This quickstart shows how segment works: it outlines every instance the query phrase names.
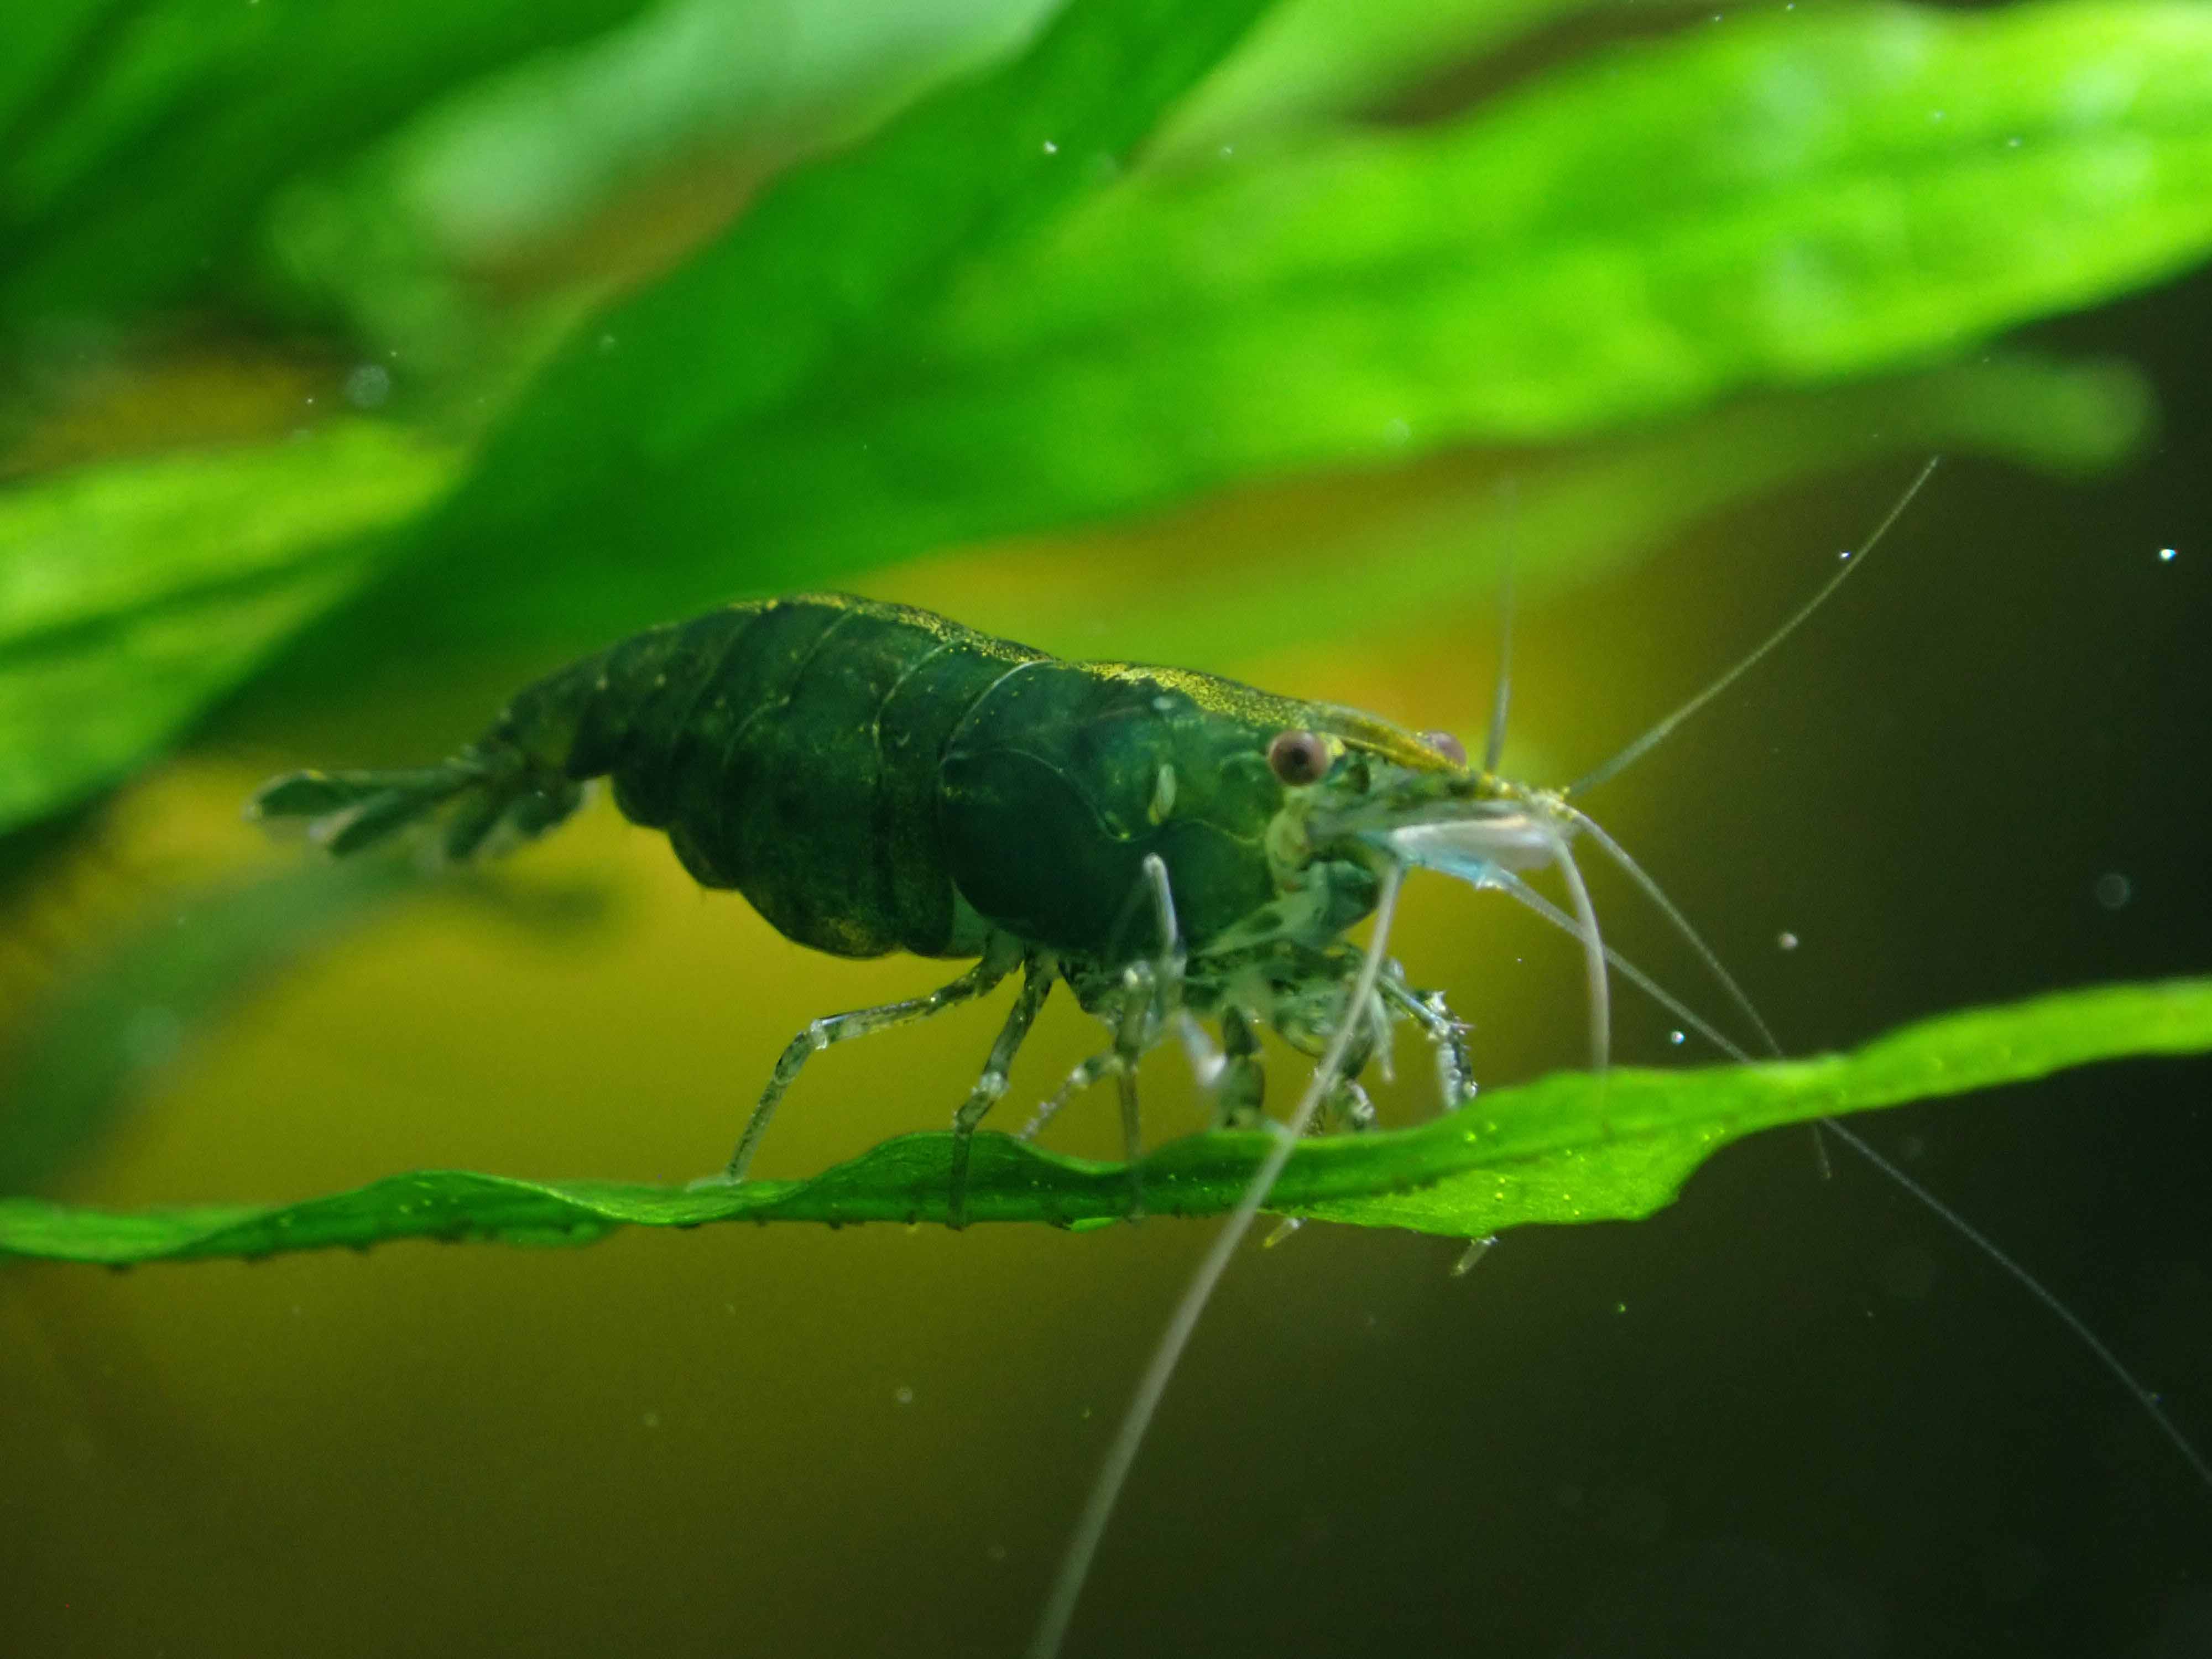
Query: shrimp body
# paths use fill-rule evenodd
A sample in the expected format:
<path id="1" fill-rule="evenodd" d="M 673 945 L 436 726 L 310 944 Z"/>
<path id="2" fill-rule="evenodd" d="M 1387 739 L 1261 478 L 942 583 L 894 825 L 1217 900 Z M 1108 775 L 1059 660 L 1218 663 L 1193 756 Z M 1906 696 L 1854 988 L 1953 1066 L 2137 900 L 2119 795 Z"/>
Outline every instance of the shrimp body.
<path id="1" fill-rule="evenodd" d="M 733 605 L 688 623 L 650 629 L 550 675 L 518 695 L 476 746 L 483 752 L 517 751 L 571 783 L 608 775 L 618 808 L 634 823 L 665 831 L 684 868 L 705 887 L 738 890 L 778 931 L 803 945 L 845 957 L 875 957 L 896 951 L 936 957 L 980 955 L 988 928 L 953 880 L 939 810 L 939 757 L 963 716 L 1010 671 L 1042 655 L 921 611 L 840 595 Z"/>
<path id="2" fill-rule="evenodd" d="M 1437 1000 L 1409 994 L 1396 977 L 1349 1006 L 1358 958 L 1341 936 L 1374 908 L 1384 864 L 1424 862 L 1465 875 L 1547 860 L 1558 836 L 1529 833 L 1535 795 L 1467 766 L 1456 746 L 1351 709 L 1283 696 L 1190 670 L 1060 659 L 910 607 L 827 593 L 743 603 L 632 636 L 527 686 L 474 742 L 440 765 L 409 771 L 293 774 L 256 795 L 257 817 L 304 818 L 335 853 L 350 853 L 434 818 L 449 858 L 544 832 L 573 811 L 587 781 L 605 776 L 626 817 L 665 833 L 683 866 L 704 886 L 738 890 L 771 925 L 799 945 L 846 957 L 975 957 L 975 966 L 932 996 L 817 1020 L 787 1049 L 728 1168 L 739 1177 L 774 1107 L 806 1057 L 823 1046 L 969 1000 L 1021 966 L 1024 985 L 975 1091 L 957 1115 L 955 1218 L 968 1133 L 1005 1086 L 1006 1068 L 1050 986 L 1061 981 L 1114 1032 L 1114 1046 L 1078 1075 L 1119 1079 L 1133 1154 L 1136 1060 L 1185 1016 L 1219 1020 L 1230 1071 L 1224 1113 L 1248 1115 L 1260 1099 L 1254 1024 L 1270 1025 L 1316 1054 L 1346 1021 L 1361 1029 L 1334 1104 L 1358 1120 L 1364 1103 L 1352 1079 L 1397 1018 L 1413 1018 L 1448 1045 L 1458 1029 Z"/>

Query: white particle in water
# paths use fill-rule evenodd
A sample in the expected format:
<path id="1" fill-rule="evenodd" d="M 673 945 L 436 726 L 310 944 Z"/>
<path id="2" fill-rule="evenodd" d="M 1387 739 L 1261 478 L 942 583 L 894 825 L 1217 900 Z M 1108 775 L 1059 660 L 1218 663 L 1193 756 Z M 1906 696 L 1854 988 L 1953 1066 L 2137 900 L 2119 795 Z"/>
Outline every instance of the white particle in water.
<path id="1" fill-rule="evenodd" d="M 902 1385 L 895 1389 L 893 1396 L 895 1402 L 902 1406 L 912 1404 L 915 1397 L 915 1391 L 910 1386 Z"/>
<path id="2" fill-rule="evenodd" d="M 1048 155 L 1053 155 L 1058 154 L 1059 147 L 1055 142 L 1048 139 L 1042 142 L 1042 152 Z"/>
<path id="3" fill-rule="evenodd" d="M 1777 942 L 1778 948 L 1785 951 L 1793 951 L 1797 948 L 1800 942 L 1798 937 L 1793 932 L 1784 931 L 1777 935 Z"/>
<path id="4" fill-rule="evenodd" d="M 2172 562 L 2178 556 L 2178 550 L 2172 547 L 2166 547 L 2159 550 L 2158 557 L 2161 562 Z"/>
<path id="5" fill-rule="evenodd" d="M 1668 1034 L 1668 1041 L 1672 1045 L 1681 1046 L 1686 1042 L 1686 1032 L 1678 1029 L 1670 1030 Z"/>
<path id="6" fill-rule="evenodd" d="M 2116 911 L 2127 905 L 2132 895 L 2132 885 L 2128 877 L 2118 872 L 2111 872 L 2100 876 L 2093 885 L 2094 896 L 2100 906 L 2108 911 Z"/>

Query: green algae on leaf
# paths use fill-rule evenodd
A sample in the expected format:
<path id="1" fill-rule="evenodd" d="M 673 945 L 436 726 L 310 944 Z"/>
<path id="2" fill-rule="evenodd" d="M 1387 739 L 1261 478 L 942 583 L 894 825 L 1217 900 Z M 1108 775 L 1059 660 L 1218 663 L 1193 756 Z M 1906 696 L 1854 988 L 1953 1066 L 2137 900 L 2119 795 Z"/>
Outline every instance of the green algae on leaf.
<path id="1" fill-rule="evenodd" d="M 1669 1203 L 1693 1168 L 1725 1144 L 1759 1129 L 2026 1081 L 2100 1060 L 2212 1052 L 2212 977 L 2089 988 L 1935 1018 L 1878 1039 L 1848 1054 L 1691 1071 L 1620 1070 L 1601 1079 L 1571 1073 L 1486 1093 L 1470 1108 L 1412 1129 L 1311 1139 L 1296 1150 L 1266 1206 L 1278 1213 L 1475 1238 L 1517 1224 L 1639 1218 Z M 0 1200 L 0 1255 L 106 1264 L 228 1257 L 418 1238 L 534 1244 L 590 1242 L 623 1225 L 696 1226 L 714 1221 L 945 1221 L 951 1136 L 937 1133 L 902 1135 L 810 1179 L 686 1189 L 601 1181 L 538 1182 L 468 1172 L 430 1171 L 392 1176 L 352 1191 L 283 1206 L 208 1205 L 117 1214 L 28 1199 Z M 988 1133 L 976 1138 L 968 1199 L 972 1218 L 1084 1226 L 1117 1219 L 1128 1201 L 1122 1167 L 1047 1152 Z M 1148 1206 L 1156 1213 L 1201 1217 L 1231 1209 L 1267 1151 L 1267 1133 L 1200 1133 L 1160 1147 L 1142 1164 Z"/>

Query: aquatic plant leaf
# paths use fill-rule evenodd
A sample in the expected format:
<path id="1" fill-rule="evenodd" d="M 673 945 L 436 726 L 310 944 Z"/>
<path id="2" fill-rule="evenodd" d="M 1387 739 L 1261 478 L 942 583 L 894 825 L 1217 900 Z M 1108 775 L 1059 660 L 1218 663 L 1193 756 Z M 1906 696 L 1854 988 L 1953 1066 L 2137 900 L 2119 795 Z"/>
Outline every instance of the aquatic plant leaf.
<path id="1" fill-rule="evenodd" d="M 1147 165 L 1173 164 L 1235 153 L 1237 147 L 1347 118 L 1390 100 L 1576 13 L 1594 9 L 1601 0 L 1366 0 L 1356 6 L 1334 0 L 1281 0 L 1241 46 L 1174 112 L 1148 149 Z"/>
<path id="2" fill-rule="evenodd" d="M 283 443 L 90 467 L 0 494 L 0 830 L 58 810 L 120 776 L 244 677 L 273 648 L 359 586 L 369 565 L 365 538 L 416 512 L 450 482 L 455 454 L 397 428 L 348 421 Z"/>
<path id="3" fill-rule="evenodd" d="M 1670 1201 L 1690 1171 L 1723 1145 L 1759 1129 L 2030 1080 L 2072 1066 L 2121 1057 L 2212 1052 L 2212 978 L 2094 988 L 1936 1018 L 1882 1037 L 1849 1054 L 1692 1071 L 1621 1070 L 1602 1079 L 1571 1073 L 1486 1093 L 1466 1109 L 1412 1129 L 1310 1139 L 1295 1151 L 1267 1206 L 1277 1213 L 1477 1238 L 1511 1225 L 1642 1218 Z M 938 1133 L 903 1135 L 811 1179 L 688 1189 L 597 1181 L 539 1182 L 451 1170 L 400 1175 L 340 1194 L 283 1206 L 220 1205 L 120 1215 L 28 1199 L 0 1199 L 0 1255 L 113 1264 L 273 1253 L 412 1238 L 544 1243 L 589 1242 L 625 1224 L 690 1227 L 720 1221 L 944 1221 L 951 1136 Z M 1124 1167 L 1058 1155 L 988 1132 L 975 1144 L 969 1205 L 973 1220 L 1104 1225 L 1125 1213 L 1129 1192 Z M 1261 1133 L 1212 1133 L 1169 1143 L 1140 1166 L 1150 1212 L 1204 1216 L 1231 1208 L 1270 1143 Z"/>
<path id="4" fill-rule="evenodd" d="M 335 303 L 362 340 L 403 353 L 417 377 L 462 372 L 474 378 L 505 339 L 527 355 L 541 327 L 570 320 L 585 301 L 656 274 L 722 218 L 734 217 L 763 178 L 833 148 L 849 148 L 926 88 L 1012 55 L 1054 7 L 1049 0 L 669 0 L 588 40 L 488 77 L 435 104 L 370 152 L 287 189 L 270 208 L 266 241 L 283 280 Z M 657 227 L 638 223 L 636 203 L 679 173 L 691 181 L 680 220 Z M 487 268 L 531 270 L 529 301 L 483 279 Z M 607 234 L 607 216 L 627 208 L 623 234 Z M 714 183 L 701 179 L 699 157 L 714 157 Z"/>
<path id="5" fill-rule="evenodd" d="M 1382 464 L 1454 442 L 1550 441 L 1696 408 L 1743 388 L 1799 386 L 1947 358 L 1964 342 L 2176 271 L 2212 249 L 2212 15 L 2199 6 L 2030 7 L 1965 17 L 1880 7 L 1754 17 L 1581 63 L 1454 126 L 1337 137 L 1292 155 L 1131 181 L 1011 257 L 977 269 L 915 342 L 915 361 L 838 435 L 936 468 L 987 429 L 999 509 L 1011 517 L 1107 512 L 1229 479 L 1322 464 Z M 832 457 L 793 422 L 775 457 L 827 487 Z"/>
<path id="6" fill-rule="evenodd" d="M 597 564 L 644 539 L 669 549 L 709 541 L 720 555 L 734 520 L 721 513 L 723 482 L 752 470 L 750 427 L 804 391 L 835 396 L 875 354 L 875 342 L 936 299 L 955 270 L 1034 229 L 1114 176 L 1167 106 L 1227 52 L 1268 0 L 1075 0 L 1013 64 L 925 98 L 861 148 L 781 179 L 732 230 L 666 279 L 601 316 L 577 336 L 489 443 L 480 469 L 426 533 L 434 549 L 529 548 L 527 568 Z M 465 591 L 477 586 L 483 560 L 447 561 Z M 627 526 L 611 543 L 602 537 L 611 519 Z"/>
<path id="7" fill-rule="evenodd" d="M 1118 656 L 1236 672 L 1243 660 L 1305 642 L 1358 637 L 1382 641 L 1496 584 L 1503 557 L 1516 554 L 1516 594 L 1522 605 L 1552 605 L 1638 565 L 1706 517 L 1824 472 L 1894 459 L 1899 487 L 1932 454 L 1990 456 L 2061 475 L 2092 473 L 2120 462 L 2154 428 L 2153 393 L 2138 370 L 2114 362 L 2055 362 L 2003 351 L 1972 364 L 1808 392 L 1741 399 L 1663 428 L 1501 465 L 1481 453 L 1440 458 L 1356 489 L 1345 480 L 1289 508 L 1267 500 L 1270 534 L 1255 535 L 1206 509 L 1134 528 L 1115 540 L 1109 557 L 1070 558 L 1048 538 L 1024 538 L 992 554 L 981 580 L 976 552 L 860 579 L 861 590 L 929 606 L 953 608 L 970 624 L 1069 655 L 1100 650 L 1098 617 L 1114 617 L 1110 650 Z"/>
<path id="8" fill-rule="evenodd" d="M 645 0 L 544 0 L 529 6 L 455 6 L 439 0 L 389 0 L 379 5 L 210 6 L 199 0 L 145 0 L 145 3 L 10 7 L 10 70 L 0 73 L 0 243 L 9 253 L 0 270 L 0 332 L 93 322 L 102 334 L 137 308 L 206 289 L 216 270 L 232 263 L 270 193 L 287 179 L 350 151 L 459 84 L 604 29 L 641 10 Z"/>
<path id="9" fill-rule="evenodd" d="M 2195 4 L 2081 0 L 1967 15 L 1877 6 L 1748 15 L 1576 63 L 1449 125 L 1346 134 L 1196 169 L 1147 171 L 1075 198 L 1119 151 L 1084 128 L 1133 138 L 1136 122 L 1048 96 L 1047 70 L 1090 60 L 1045 43 L 1018 97 L 969 91 L 927 105 L 864 152 L 793 179 L 709 253 L 595 327 L 526 398 L 507 433 L 387 599 L 456 644 L 524 631 L 641 624 L 747 588 L 768 592 L 937 545 L 1124 515 L 1235 483 L 1318 467 L 1382 467 L 1455 444 L 1544 441 L 1647 424 L 1749 390 L 1801 387 L 1950 362 L 1992 333 L 2172 274 L 2212 251 L 2212 12 Z M 911 198 L 864 239 L 846 233 L 836 276 L 787 257 L 803 237 L 821 242 L 895 185 Z M 917 153 L 924 138 L 950 155 L 954 136 L 1035 153 L 976 180 Z M 1054 222 L 1019 188 L 1059 178 Z"/>

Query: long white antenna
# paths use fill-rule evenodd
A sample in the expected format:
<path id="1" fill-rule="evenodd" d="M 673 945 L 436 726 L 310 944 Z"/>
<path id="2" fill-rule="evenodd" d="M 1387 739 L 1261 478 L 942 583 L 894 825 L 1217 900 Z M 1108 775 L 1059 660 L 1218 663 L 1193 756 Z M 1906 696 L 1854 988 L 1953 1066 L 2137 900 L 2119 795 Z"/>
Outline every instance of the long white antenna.
<path id="1" fill-rule="evenodd" d="M 1517 490 L 1509 478 L 1504 488 L 1509 519 L 1508 536 L 1503 560 L 1499 654 L 1481 767 L 1486 775 L 1496 775 L 1505 743 L 1510 696 L 1510 672 L 1514 604 L 1514 571 L 1517 539 Z"/>
<path id="2" fill-rule="evenodd" d="M 1818 1119 L 1819 1127 L 1837 1137 L 1980 1250 L 2057 1319 L 2139 1404 L 2208 1490 L 2212 1490 L 2212 1464 L 2168 1417 L 2157 1394 L 2142 1384 L 2084 1320 L 2027 1270 L 1950 1206 L 1856 1133 L 1831 1117 Z"/>
<path id="3" fill-rule="evenodd" d="M 1854 556 L 1847 554 L 1837 572 L 1774 632 L 1735 665 L 1619 752 L 1559 793 L 1564 799 L 1583 794 L 1619 775 L 1655 747 L 1766 656 L 1822 605 L 1854 572 L 1897 522 L 1931 476 L 1941 460 L 1932 456 Z"/>
<path id="4" fill-rule="evenodd" d="M 1619 842 L 1587 814 L 1569 805 L 1563 809 L 1577 829 L 1589 835 L 1620 869 L 1638 887 L 1698 956 L 1741 1012 L 1751 1022 L 1766 1053 L 1778 1059 L 1784 1055 L 1779 1042 L 1750 998 L 1706 942 L 1656 882 Z"/>
<path id="5" fill-rule="evenodd" d="M 1375 993 L 1403 872 L 1395 861 L 1383 866 L 1372 936 L 1336 1031 L 1307 1089 L 1211 1247 L 1176 1309 L 1111 1443 L 1060 1566 L 1028 1650 L 1029 1659 L 1056 1659 L 1126 1479 L 1192 1334 L 1229 1263 L 1294 1150 L 1310 1127 L 1322 1101 L 1339 1076 L 1353 1034 L 1365 1026 L 1365 1011 Z"/>

